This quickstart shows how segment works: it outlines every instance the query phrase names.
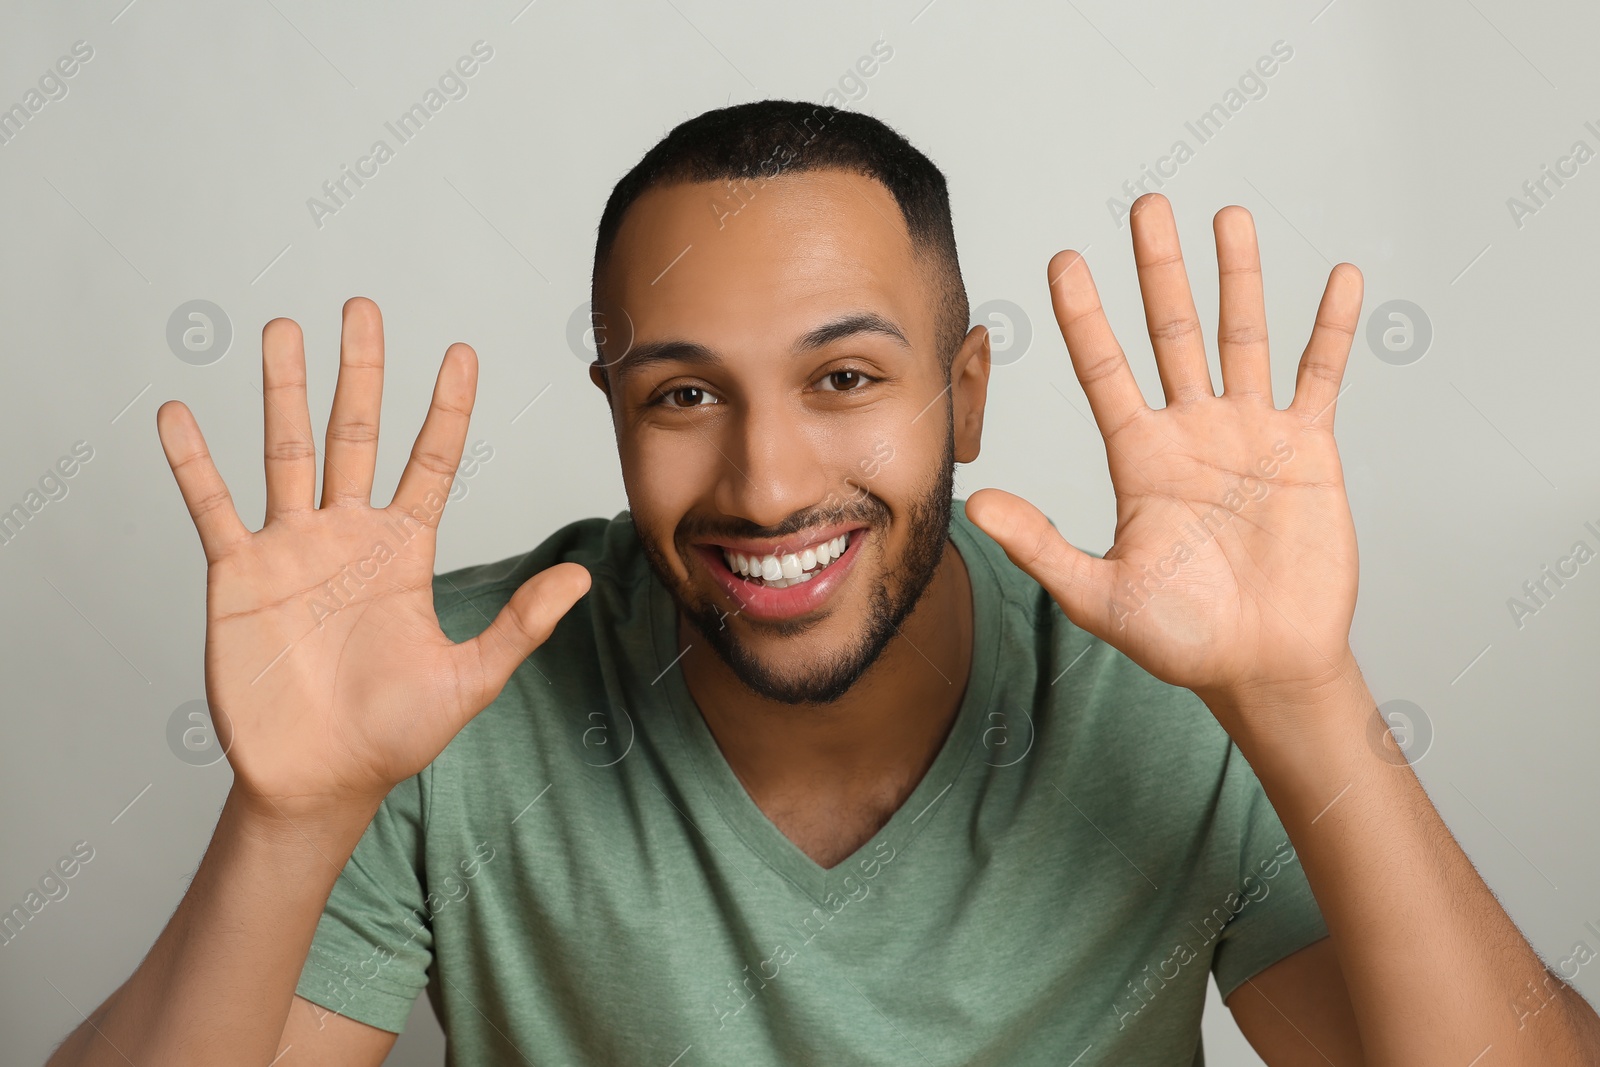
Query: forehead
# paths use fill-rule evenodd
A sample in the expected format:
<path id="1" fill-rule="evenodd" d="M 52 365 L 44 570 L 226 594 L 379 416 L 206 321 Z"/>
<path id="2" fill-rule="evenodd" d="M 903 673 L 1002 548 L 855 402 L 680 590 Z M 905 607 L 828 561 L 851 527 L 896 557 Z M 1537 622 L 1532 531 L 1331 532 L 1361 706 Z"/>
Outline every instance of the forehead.
<path id="1" fill-rule="evenodd" d="M 844 310 L 877 312 L 898 323 L 916 348 L 932 344 L 925 284 L 900 209 L 887 188 L 873 179 L 840 169 L 788 173 L 762 181 L 680 183 L 648 189 L 627 210 L 600 280 L 600 308 L 625 311 L 640 342 L 666 336 L 700 339 L 712 344 L 777 349 L 811 326 Z"/>

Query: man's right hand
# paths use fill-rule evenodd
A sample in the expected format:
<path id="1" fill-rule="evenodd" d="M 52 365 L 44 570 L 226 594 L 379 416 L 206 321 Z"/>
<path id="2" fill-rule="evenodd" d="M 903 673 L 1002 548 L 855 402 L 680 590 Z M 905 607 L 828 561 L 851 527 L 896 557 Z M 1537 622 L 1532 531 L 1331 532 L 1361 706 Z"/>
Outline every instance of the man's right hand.
<path id="1" fill-rule="evenodd" d="M 321 503 L 315 505 L 316 455 L 306 397 L 303 340 L 297 323 L 280 317 L 266 324 L 262 335 L 266 487 L 265 525 L 253 533 L 242 522 L 191 413 L 180 401 L 167 402 L 157 414 L 161 443 L 198 531 L 207 561 L 206 695 L 215 726 L 235 774 L 234 792 L 259 815 L 285 821 L 375 807 L 394 785 L 427 766 L 462 727 L 500 692 L 514 669 L 539 645 L 591 584 L 587 570 L 575 563 L 560 563 L 527 581 L 481 635 L 457 645 L 440 630 L 431 586 L 437 528 L 462 452 L 476 389 L 476 355 L 465 343 L 447 349 L 428 412 L 392 501 L 385 509 L 370 505 L 383 378 L 383 334 L 379 309 L 371 300 L 356 297 L 344 304 L 339 373 L 327 431 Z"/>

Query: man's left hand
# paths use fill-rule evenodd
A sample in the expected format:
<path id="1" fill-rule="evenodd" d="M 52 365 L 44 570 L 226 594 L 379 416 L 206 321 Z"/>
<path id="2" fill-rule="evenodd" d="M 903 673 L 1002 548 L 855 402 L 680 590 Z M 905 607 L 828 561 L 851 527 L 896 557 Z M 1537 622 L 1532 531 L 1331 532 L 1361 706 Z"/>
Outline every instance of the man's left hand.
<path id="1" fill-rule="evenodd" d="M 1333 433 L 1335 404 L 1360 312 L 1363 277 L 1351 263 L 1333 267 L 1299 368 L 1293 400 L 1285 410 L 1274 406 L 1258 246 L 1252 218 L 1242 206 L 1225 207 L 1214 218 L 1219 276 L 1218 346 L 1224 390 L 1213 389 L 1201 327 L 1185 272 L 1170 203 L 1157 193 L 1140 198 L 1131 212 L 1133 246 L 1148 327 L 1166 402 L 1160 410 L 1148 406 L 1104 313 L 1086 263 L 1077 252 L 1061 251 L 1049 262 L 1053 310 L 1106 448 L 1118 513 L 1113 545 L 1098 559 L 1070 545 L 1035 506 L 1002 490 L 984 489 L 967 500 L 967 515 L 1050 593 L 1073 623 L 1119 649 L 1158 679 L 1194 690 L 1213 707 L 1283 707 L 1355 673 L 1348 640 L 1358 588 L 1357 545 Z"/>

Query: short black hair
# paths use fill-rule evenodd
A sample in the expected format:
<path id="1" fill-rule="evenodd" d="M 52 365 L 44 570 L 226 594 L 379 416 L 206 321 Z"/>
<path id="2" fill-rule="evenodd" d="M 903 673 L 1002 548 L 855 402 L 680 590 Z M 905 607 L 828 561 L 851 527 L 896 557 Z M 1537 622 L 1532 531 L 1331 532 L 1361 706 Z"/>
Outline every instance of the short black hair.
<path id="1" fill-rule="evenodd" d="M 753 192 L 761 183 L 782 174 L 824 169 L 843 169 L 877 180 L 887 188 L 900 208 L 916 256 L 925 261 L 936 288 L 936 339 L 943 372 L 948 375 L 954 355 L 969 328 L 970 308 L 959 265 L 946 180 L 937 166 L 898 132 L 874 117 L 836 107 L 801 101 L 770 99 L 713 109 L 680 123 L 651 148 L 613 188 L 599 220 L 591 285 L 591 309 L 598 311 L 598 282 L 627 209 L 651 187 L 689 182 L 722 181 L 729 185 L 730 203 L 737 209 L 739 191 Z"/>

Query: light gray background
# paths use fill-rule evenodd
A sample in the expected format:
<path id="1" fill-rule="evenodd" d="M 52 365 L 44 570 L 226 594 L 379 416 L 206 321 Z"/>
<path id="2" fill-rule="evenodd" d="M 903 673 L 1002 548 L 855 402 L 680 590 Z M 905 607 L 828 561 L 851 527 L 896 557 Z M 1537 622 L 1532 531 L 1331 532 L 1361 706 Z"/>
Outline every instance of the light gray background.
<path id="1" fill-rule="evenodd" d="M 1363 554 L 1354 645 L 1377 699 L 1415 701 L 1434 735 L 1417 768 L 1453 831 L 1537 948 L 1555 962 L 1600 924 L 1600 860 L 1584 819 L 1597 808 L 1600 561 L 1589 565 L 1519 630 L 1506 601 L 1600 522 L 1594 314 L 1600 162 L 1589 163 L 1519 228 L 1506 201 L 1580 139 L 1600 149 L 1595 8 L 1479 0 L 1118 3 L 835 2 L 782 9 L 690 0 L 327 5 L 287 0 L 224 4 L 110 1 L 7 5 L 0 26 L 0 106 L 16 101 L 79 39 L 95 55 L 0 153 L 0 306 L 4 313 L 0 509 L 22 500 L 48 466 L 84 439 L 95 456 L 0 554 L 4 742 L 0 755 L 0 904 L 9 909 L 74 841 L 88 840 L 96 856 L 0 955 L 0 1024 L 9 1062 L 36 1062 L 138 964 L 187 886 L 230 780 L 226 764 L 190 767 L 169 751 L 165 728 L 175 707 L 202 695 L 203 558 L 158 446 L 152 414 L 169 397 L 192 405 L 247 523 L 261 519 L 259 329 L 272 316 L 295 317 L 307 335 L 313 419 L 322 427 L 334 382 L 340 303 L 356 293 L 376 298 L 387 320 L 389 365 L 378 499 L 387 500 L 447 344 L 469 340 L 483 363 L 471 438 L 495 450 L 442 525 L 439 570 L 519 553 L 568 521 L 626 506 L 604 406 L 567 341 L 568 318 L 586 302 L 594 228 L 610 186 L 667 128 L 704 109 L 768 96 L 820 99 L 881 37 L 895 50 L 854 104 L 897 127 L 947 172 L 971 302 L 1013 300 L 1032 320 L 1032 348 L 994 372 L 984 456 L 960 472 L 960 493 L 998 484 L 1035 500 L 1076 544 L 1103 552 L 1115 520 L 1103 453 L 1049 310 L 1044 264 L 1061 247 L 1084 249 L 1146 395 L 1159 403 L 1126 231 L 1105 202 L 1181 137 L 1198 151 L 1169 182 L 1203 319 L 1216 321 L 1211 214 L 1229 202 L 1250 207 L 1260 231 L 1281 406 L 1331 264 L 1349 259 L 1366 272 L 1366 312 L 1393 298 L 1420 305 L 1435 334 L 1421 361 L 1391 366 L 1358 337 L 1338 411 L 1338 435 Z M 358 157 L 478 39 L 495 56 L 336 216 L 314 226 L 305 201 Z M 226 356 L 206 367 L 180 362 L 165 342 L 168 315 L 193 298 L 224 308 L 236 335 Z M 1294 54 L 1207 145 L 1184 129 L 1280 39 Z M 1213 991 L 1205 1029 L 1212 1064 L 1256 1064 Z M 391 1063 L 440 1063 L 443 1041 L 423 1000 Z M 1575 984 L 1594 999 L 1600 968 L 1584 968 Z"/>

